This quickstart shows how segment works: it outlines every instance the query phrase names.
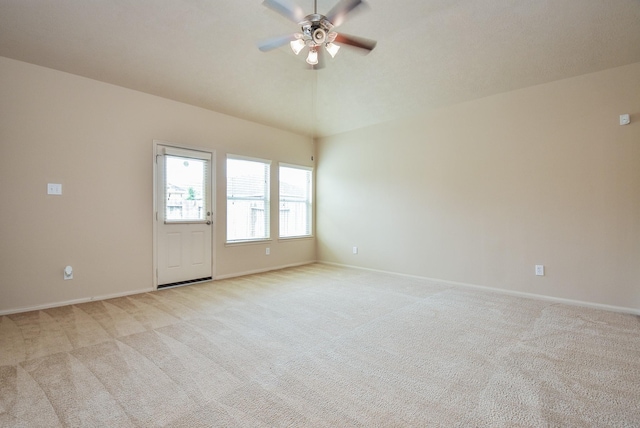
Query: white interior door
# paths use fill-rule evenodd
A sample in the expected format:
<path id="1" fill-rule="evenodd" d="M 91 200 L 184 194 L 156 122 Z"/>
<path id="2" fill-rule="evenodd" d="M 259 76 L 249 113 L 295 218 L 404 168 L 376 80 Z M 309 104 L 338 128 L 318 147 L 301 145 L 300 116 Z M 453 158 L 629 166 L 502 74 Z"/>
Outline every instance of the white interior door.
<path id="1" fill-rule="evenodd" d="M 158 287 L 193 281 L 211 280 L 213 271 L 212 252 L 212 235 L 213 225 L 211 169 L 212 157 L 211 153 L 157 145 L 156 150 L 156 262 Z"/>

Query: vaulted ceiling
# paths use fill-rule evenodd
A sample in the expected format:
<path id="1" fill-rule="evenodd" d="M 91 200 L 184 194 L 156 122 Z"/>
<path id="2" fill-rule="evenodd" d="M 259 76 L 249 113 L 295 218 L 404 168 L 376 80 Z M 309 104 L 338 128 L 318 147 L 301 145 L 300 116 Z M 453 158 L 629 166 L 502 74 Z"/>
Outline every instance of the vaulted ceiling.
<path id="1" fill-rule="evenodd" d="M 296 57 L 287 46 L 263 54 L 255 46 L 259 40 L 296 31 L 296 25 L 263 6 L 259 0 L 0 0 L 0 55 L 126 87 L 311 136 L 330 135 L 477 98 L 640 61 L 640 0 L 369 0 L 367 10 L 352 17 L 337 30 L 379 41 L 375 50 L 366 56 L 344 48 L 323 70 L 309 71 L 302 55 Z M 337 0 L 317 0 L 318 13 L 326 13 Z M 313 0 L 297 0 L 307 14 L 313 11 Z"/>

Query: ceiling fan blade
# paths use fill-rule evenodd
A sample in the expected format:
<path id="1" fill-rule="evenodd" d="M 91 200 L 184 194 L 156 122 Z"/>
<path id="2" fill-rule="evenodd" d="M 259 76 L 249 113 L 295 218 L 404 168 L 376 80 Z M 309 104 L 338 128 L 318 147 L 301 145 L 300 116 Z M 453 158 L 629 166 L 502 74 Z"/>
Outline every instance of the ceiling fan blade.
<path id="1" fill-rule="evenodd" d="M 258 43 L 258 47 L 260 51 L 265 52 L 278 48 L 292 41 L 296 40 L 296 34 L 290 34 L 288 35 L 278 36 L 263 40 Z"/>
<path id="2" fill-rule="evenodd" d="M 278 13 L 288 19 L 296 23 L 299 23 L 304 20 L 305 16 L 303 9 L 294 3 L 288 0 L 264 0 L 263 5 L 272 10 Z"/>
<path id="3" fill-rule="evenodd" d="M 348 14 L 358 7 L 366 4 L 361 0 L 340 0 L 325 16 L 335 27 L 339 26 L 344 22 L 347 15 Z"/>
<path id="4" fill-rule="evenodd" d="M 350 47 L 358 48 L 365 51 L 368 53 L 376 47 L 377 43 L 376 41 L 360 37 L 353 36 L 342 33 L 338 33 L 335 39 L 335 43 L 346 45 Z"/>

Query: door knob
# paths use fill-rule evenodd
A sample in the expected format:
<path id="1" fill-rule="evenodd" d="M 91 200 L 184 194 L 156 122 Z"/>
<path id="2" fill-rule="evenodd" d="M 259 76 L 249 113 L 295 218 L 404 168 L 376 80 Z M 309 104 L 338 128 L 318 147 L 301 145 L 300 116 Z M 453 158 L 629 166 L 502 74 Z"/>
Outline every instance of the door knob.
<path id="1" fill-rule="evenodd" d="M 209 220 L 207 220 L 206 223 L 207 225 L 211 225 L 212 222 Z"/>

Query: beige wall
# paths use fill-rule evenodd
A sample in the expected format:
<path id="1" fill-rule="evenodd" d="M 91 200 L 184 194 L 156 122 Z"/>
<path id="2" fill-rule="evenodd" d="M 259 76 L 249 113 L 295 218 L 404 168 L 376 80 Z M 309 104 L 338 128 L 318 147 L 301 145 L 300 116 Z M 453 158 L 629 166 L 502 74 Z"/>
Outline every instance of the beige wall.
<path id="1" fill-rule="evenodd" d="M 507 93 L 320 140 L 318 144 L 317 197 L 318 259 L 325 261 L 569 299 L 628 308 L 640 309 L 640 62 L 628 66 Z M 632 124 L 619 127 L 619 114 L 632 113 Z M 534 277 L 534 264 L 546 265 L 546 277 Z M 351 254 L 353 245 L 359 247 L 359 255 Z"/>
<path id="2" fill-rule="evenodd" d="M 504 94 L 320 140 L 317 179 L 318 257 L 325 261 L 630 308 L 640 308 L 640 63 Z M 224 158 L 230 153 L 312 166 L 313 142 L 304 137 L 153 96 L 0 57 L 0 313 L 43 305 L 146 290 L 152 285 L 152 141 L 156 139 L 216 150 L 216 205 L 225 207 Z M 224 245 L 224 208 L 217 213 L 215 256 L 216 276 L 221 277 L 311 261 L 316 258 L 314 239 L 232 247 Z M 63 183 L 62 197 L 45 195 L 47 182 Z M 69 263 L 75 268 L 73 281 L 62 281 L 62 269 Z M 632 125 L 618 126 L 618 115 L 632 113 Z M 534 277 L 533 264 L 545 264 L 547 276 Z M 350 254 L 354 244 L 359 247 L 359 255 Z M 272 212 L 272 234 L 278 218 Z M 265 246 L 271 247 L 271 256 L 264 256 Z"/>
<path id="3" fill-rule="evenodd" d="M 225 198 L 224 161 L 227 153 L 271 159 L 276 180 L 277 161 L 312 166 L 313 141 L 308 138 L 179 103 L 118 87 L 4 58 L 0 58 L 0 263 L 0 312 L 89 298 L 147 290 L 152 287 L 152 148 L 154 139 L 216 150 L 216 203 L 219 208 L 215 234 L 215 271 L 218 277 L 315 261 L 315 243 L 312 239 L 230 247 L 224 245 L 225 233 L 224 216 Z M 47 196 L 45 185 L 50 182 L 63 184 L 63 196 Z M 74 280 L 64 282 L 61 272 L 66 265 L 74 266 Z M 277 203 L 272 214 L 272 236 L 277 233 Z M 265 256 L 265 246 L 271 247 L 271 256 Z M 273 184 L 272 195 L 276 195 L 277 183 Z"/>

